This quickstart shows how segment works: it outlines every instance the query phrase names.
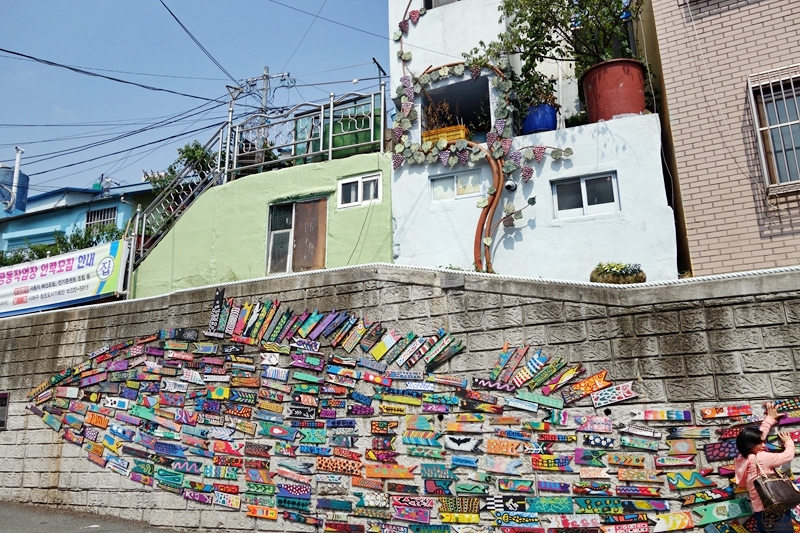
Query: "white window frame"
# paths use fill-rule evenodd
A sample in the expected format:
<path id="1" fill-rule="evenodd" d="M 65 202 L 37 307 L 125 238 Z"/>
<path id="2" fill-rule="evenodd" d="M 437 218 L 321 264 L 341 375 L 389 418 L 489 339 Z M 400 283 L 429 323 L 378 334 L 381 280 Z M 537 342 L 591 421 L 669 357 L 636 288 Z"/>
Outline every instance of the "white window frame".
<path id="1" fill-rule="evenodd" d="M 606 172 L 604 173 L 554 180 L 550 181 L 552 191 L 554 219 L 566 219 L 607 214 L 612 214 L 621 211 L 617 177 L 616 172 Z M 614 198 L 614 202 L 590 206 L 588 204 L 586 188 L 586 181 L 606 177 L 611 177 Z M 557 186 L 562 185 L 579 182 L 581 189 L 582 207 L 565 210 L 559 210 L 558 205 Z"/>
<path id="2" fill-rule="evenodd" d="M 430 197 L 432 203 L 447 202 L 460 199 L 481 196 L 482 192 L 482 173 L 480 167 L 476 167 L 470 170 L 447 174 L 429 176 L 429 183 Z M 460 194 L 458 192 L 457 181 L 460 176 L 466 176 L 474 174 L 478 176 L 478 190 L 475 192 L 471 192 Z M 434 198 L 434 182 L 438 180 L 444 180 L 449 179 L 453 180 L 453 198 Z"/>
<path id="3" fill-rule="evenodd" d="M 748 76 L 748 99 L 750 103 L 754 130 L 758 146 L 764 181 L 771 192 L 789 192 L 800 190 L 800 172 L 797 179 L 780 182 L 777 167 L 782 162 L 787 172 L 791 175 L 791 170 L 800 171 L 800 153 L 797 148 L 800 144 L 800 139 L 795 134 L 800 121 L 800 63 Z M 786 95 L 792 97 L 795 106 L 794 111 L 798 119 L 774 124 L 766 124 L 762 123 L 759 107 L 764 108 L 763 101 L 768 100 L 774 102 L 778 106 L 783 105 L 788 118 L 790 109 L 787 105 Z M 771 133 L 776 130 L 780 131 L 780 156 L 776 151 Z M 787 155 L 784 133 L 788 133 L 791 155 Z"/>
<path id="4" fill-rule="evenodd" d="M 382 200 L 382 173 L 374 173 L 366 175 L 341 179 L 338 184 L 338 193 L 337 204 L 339 209 L 347 209 L 380 203 Z M 358 183 L 358 199 L 356 202 L 346 203 L 343 202 L 343 191 L 344 185 Z M 377 197 L 369 200 L 363 200 L 363 194 L 364 182 L 375 181 L 377 184 Z"/>
<path id="5" fill-rule="evenodd" d="M 110 224 L 114 224 L 116 227 L 117 210 L 117 206 L 112 206 L 110 207 L 87 211 L 86 213 L 84 231 L 86 231 L 94 227 L 101 227 Z"/>

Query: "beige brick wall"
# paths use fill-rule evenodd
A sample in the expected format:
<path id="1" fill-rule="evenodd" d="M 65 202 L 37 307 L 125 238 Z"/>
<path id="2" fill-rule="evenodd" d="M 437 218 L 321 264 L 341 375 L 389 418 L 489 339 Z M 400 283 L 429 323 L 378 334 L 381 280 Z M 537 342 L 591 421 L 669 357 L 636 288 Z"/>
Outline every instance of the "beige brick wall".
<path id="1" fill-rule="evenodd" d="M 800 256 L 800 208 L 797 195 L 772 197 L 767 201 L 747 95 L 747 75 L 800 62 L 800 1 L 789 0 L 652 0 L 664 76 L 662 87 L 669 111 L 678 177 L 683 199 L 688 239 L 694 275 L 702 275 L 792 265 L 796 265 Z"/>

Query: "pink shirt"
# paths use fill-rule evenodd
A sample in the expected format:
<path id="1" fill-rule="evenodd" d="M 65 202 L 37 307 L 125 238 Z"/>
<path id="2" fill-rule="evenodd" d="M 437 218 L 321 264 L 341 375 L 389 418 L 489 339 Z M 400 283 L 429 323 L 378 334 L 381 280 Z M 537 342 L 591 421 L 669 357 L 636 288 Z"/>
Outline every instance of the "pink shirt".
<path id="1" fill-rule="evenodd" d="M 795 448 L 794 442 L 789 440 L 782 452 L 778 453 L 763 451 L 749 455 L 747 459 L 739 455 L 735 460 L 735 483 L 747 489 L 755 512 L 763 511 L 763 505 L 753 483 L 759 473 L 754 462 L 756 459 L 765 473 L 770 473 L 774 471 L 774 467 L 790 462 L 794 456 Z M 762 440 L 766 439 L 771 428 L 776 424 L 776 420 L 767 415 L 760 426 Z"/>

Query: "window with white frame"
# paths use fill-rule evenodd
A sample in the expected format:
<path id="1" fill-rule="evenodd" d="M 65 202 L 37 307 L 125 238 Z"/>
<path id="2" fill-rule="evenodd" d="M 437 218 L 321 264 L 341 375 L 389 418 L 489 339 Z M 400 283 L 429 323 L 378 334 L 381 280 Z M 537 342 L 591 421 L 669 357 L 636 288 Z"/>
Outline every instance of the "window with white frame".
<path id="1" fill-rule="evenodd" d="M 751 75 L 748 80 L 751 105 L 762 165 L 768 185 L 784 185 L 800 181 L 800 64 Z"/>
<path id="2" fill-rule="evenodd" d="M 109 224 L 116 224 L 117 206 L 108 208 L 96 210 L 91 210 L 86 213 L 85 231 L 87 231 L 105 226 Z"/>
<path id="3" fill-rule="evenodd" d="M 431 197 L 433 201 L 451 200 L 456 198 L 480 195 L 481 191 L 481 173 L 479 169 L 446 176 L 435 177 L 430 180 L 431 184 Z"/>
<path id="4" fill-rule="evenodd" d="M 619 211 L 618 193 L 615 173 L 568 179 L 550 182 L 552 186 L 555 217 L 560 219 L 609 213 Z"/>
<path id="5" fill-rule="evenodd" d="M 352 178 L 346 178 L 339 181 L 339 208 L 347 208 L 381 202 L 381 174 L 371 174 L 369 175 Z"/>

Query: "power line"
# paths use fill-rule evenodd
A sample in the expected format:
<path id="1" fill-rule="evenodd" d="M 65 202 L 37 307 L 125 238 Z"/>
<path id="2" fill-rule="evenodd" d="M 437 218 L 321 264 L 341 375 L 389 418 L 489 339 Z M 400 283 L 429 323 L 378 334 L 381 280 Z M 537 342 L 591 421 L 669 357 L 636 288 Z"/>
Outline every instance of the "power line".
<path id="1" fill-rule="evenodd" d="M 227 77 L 232 80 L 234 84 L 238 87 L 240 86 L 239 82 L 231 76 L 231 75 L 208 51 L 194 36 L 182 22 L 177 17 L 172 11 L 164 2 L 163 0 L 158 0 L 187 34 L 204 53 Z"/>
<path id="2" fill-rule="evenodd" d="M 113 142 L 130 136 L 157 128 L 173 124 L 179 120 L 185 119 L 205 112 L 201 109 L 210 103 L 204 103 L 199 106 L 172 116 L 165 119 L 136 130 L 129 131 L 109 139 L 56 151 L 40 154 L 27 160 L 28 165 L 66 155 L 71 155 L 75 153 Z M 226 104 L 223 102 L 211 108 L 218 107 Z M 7 160 L 4 162 L 9 162 L 12 160 Z"/>
<path id="3" fill-rule="evenodd" d="M 108 165 L 105 162 L 100 164 L 67 174 L 61 175 L 57 177 L 48 179 L 35 184 L 29 185 L 29 188 L 45 191 L 58 189 L 63 186 L 42 186 L 42 184 L 52 182 L 102 167 Z M 186 132 L 155 141 L 156 143 L 164 141 L 162 145 L 155 149 L 159 149 L 179 141 L 181 137 L 187 136 L 194 132 Z M 146 145 L 139 146 L 120 151 L 123 152 L 130 151 L 132 155 L 135 150 L 148 146 Z M 240 118 L 244 115 L 236 115 L 234 121 Z M 143 150 L 135 155 L 147 152 L 147 150 Z M 145 156 L 151 153 L 156 150 L 150 150 Z M 134 164 L 142 159 L 140 159 L 131 163 Z M 80 163 L 85 163 L 89 161 L 79 162 Z M 117 154 L 108 154 L 112 156 Z"/>
<path id="4" fill-rule="evenodd" d="M 129 148 L 73 163 L 34 173 L 28 174 L 29 177 L 45 174 L 50 172 L 83 164 L 126 152 L 159 143 L 164 141 L 207 130 L 213 128 L 219 128 L 223 123 L 216 123 L 211 125 L 161 139 Z"/>
<path id="5" fill-rule="evenodd" d="M 165 74 L 147 73 L 128 71 L 117 70 L 74 65 L 68 65 L 68 66 L 81 69 L 87 69 L 97 71 L 109 72 L 126 74 L 144 76 L 180 79 L 186 79 L 206 81 L 227 81 L 226 79 L 222 78 L 199 77 L 191 76 L 169 75 Z M 25 61 L 33 61 L 25 58 L 4 55 L 0 54 L 0 57 L 10 59 Z"/>
<path id="6" fill-rule="evenodd" d="M 389 40 L 389 37 L 372 32 L 331 19 L 316 15 L 315 14 L 275 0 L 269 0 L 270 2 L 295 11 L 311 16 L 315 16 L 320 19 L 350 29 L 385 40 Z M 463 59 L 461 56 L 455 56 L 440 51 L 404 43 L 405 46 L 427 51 L 454 58 Z"/>
<path id="7" fill-rule="evenodd" d="M 21 146 L 24 145 L 40 144 L 44 143 L 75 139 L 84 139 L 100 137 L 106 137 L 110 134 L 101 132 L 108 132 L 106 131 L 117 129 L 123 126 L 131 126 L 143 123 L 132 123 L 130 124 L 122 124 L 107 128 L 101 129 L 79 134 L 68 135 L 49 139 L 37 140 L 17 141 L 10 143 L 6 143 L 0 144 L 0 148 L 9 147 L 17 145 Z M 189 122 L 192 124 L 197 121 L 184 120 L 173 122 L 174 125 Z M 217 118 L 225 118 L 221 116 Z"/>
<path id="8" fill-rule="evenodd" d="M 315 87 L 319 86 L 340 84 L 347 83 L 353 83 L 354 79 L 344 80 L 328 82 L 310 83 L 306 83 L 294 86 L 298 87 Z M 369 81 L 378 79 L 380 78 L 376 76 L 374 77 L 360 78 L 356 78 L 355 81 Z"/>
<path id="9" fill-rule="evenodd" d="M 320 8 L 312 20 L 304 34 L 282 68 L 280 70 L 281 72 L 285 71 L 286 67 L 294 56 L 297 51 L 310 31 L 322 10 L 326 5 L 328 0 L 325 0 Z"/>
<path id="10" fill-rule="evenodd" d="M 372 61 L 363 63 L 334 68 L 325 70 L 312 73 L 308 73 L 300 74 L 294 77 L 301 76 L 309 76 L 326 73 L 336 71 L 359 67 L 368 65 L 372 65 Z"/>
<path id="11" fill-rule="evenodd" d="M 155 87 L 100 74 L 86 70 L 47 60 L 1 48 L 0 52 L 22 57 L 47 65 L 66 69 L 77 73 L 109 80 L 124 84 L 131 85 L 153 91 L 163 92 L 206 101 L 219 101 L 203 97 L 162 88 Z"/>

